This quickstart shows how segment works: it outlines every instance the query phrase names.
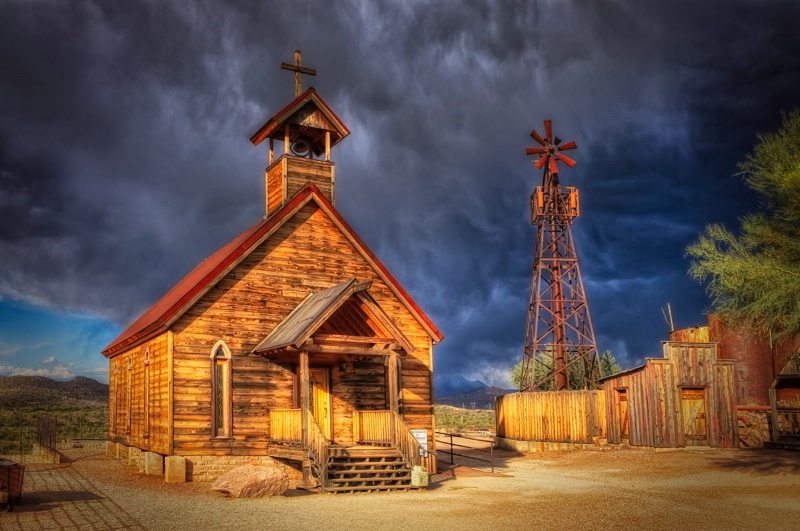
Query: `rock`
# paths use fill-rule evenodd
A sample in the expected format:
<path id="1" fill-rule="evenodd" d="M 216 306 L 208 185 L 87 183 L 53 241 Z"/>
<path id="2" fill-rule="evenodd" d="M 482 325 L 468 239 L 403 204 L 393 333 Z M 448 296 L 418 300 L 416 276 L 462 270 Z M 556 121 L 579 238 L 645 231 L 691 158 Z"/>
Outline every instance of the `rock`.
<path id="1" fill-rule="evenodd" d="M 289 478 L 283 470 L 271 467 L 251 465 L 244 465 L 224 474 L 212 484 L 211 489 L 224 494 L 238 498 L 272 496 L 283 495 L 289 486 Z"/>

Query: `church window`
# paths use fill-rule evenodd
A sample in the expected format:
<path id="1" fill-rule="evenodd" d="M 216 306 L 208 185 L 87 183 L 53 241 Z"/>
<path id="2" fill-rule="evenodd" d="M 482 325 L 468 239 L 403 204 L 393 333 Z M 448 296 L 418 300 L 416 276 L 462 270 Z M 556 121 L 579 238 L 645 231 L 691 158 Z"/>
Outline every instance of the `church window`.
<path id="1" fill-rule="evenodd" d="M 212 436 L 221 438 L 230 437 L 232 432 L 231 411 L 231 354 L 224 342 L 219 341 L 212 350 L 211 376 L 212 380 Z"/>

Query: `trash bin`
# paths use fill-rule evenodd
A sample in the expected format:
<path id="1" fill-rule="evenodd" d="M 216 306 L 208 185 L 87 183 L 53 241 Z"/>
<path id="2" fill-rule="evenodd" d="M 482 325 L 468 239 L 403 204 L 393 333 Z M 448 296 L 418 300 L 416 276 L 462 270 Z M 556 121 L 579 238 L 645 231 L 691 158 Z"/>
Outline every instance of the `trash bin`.
<path id="1" fill-rule="evenodd" d="M 19 503 L 21 498 L 25 466 L 8 459 L 0 458 L 0 510 L 11 510 L 14 505 Z"/>

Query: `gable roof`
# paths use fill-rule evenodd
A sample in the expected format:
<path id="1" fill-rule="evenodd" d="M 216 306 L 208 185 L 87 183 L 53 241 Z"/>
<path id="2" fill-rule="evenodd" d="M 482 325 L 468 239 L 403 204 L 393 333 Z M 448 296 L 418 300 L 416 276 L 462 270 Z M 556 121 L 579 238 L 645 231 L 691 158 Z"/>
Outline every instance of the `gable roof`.
<path id="1" fill-rule="evenodd" d="M 288 125 L 291 134 L 308 133 L 313 130 L 320 132 L 328 131 L 331 133 L 330 146 L 333 146 L 350 134 L 349 130 L 333 111 L 316 92 L 312 86 L 266 122 L 250 139 L 255 146 L 267 138 L 279 140 L 284 140 L 284 126 Z M 310 138 L 313 144 L 323 144 L 315 146 L 317 149 L 324 148 L 324 133 L 322 136 L 318 135 L 312 135 L 320 138 Z"/>
<path id="2" fill-rule="evenodd" d="M 355 233 L 331 204 L 314 184 L 309 184 L 272 216 L 261 220 L 198 265 L 126 329 L 102 351 L 107 358 L 123 350 L 137 345 L 165 331 L 216 283 L 305 205 L 313 200 L 350 242 L 429 335 L 435 344 L 444 339 L 440 332 L 360 238 Z"/>
<path id="3" fill-rule="evenodd" d="M 389 324 L 391 320 L 367 293 L 373 281 L 359 282 L 355 279 L 351 279 L 324 290 L 310 294 L 280 323 L 273 330 L 268 336 L 250 352 L 255 353 L 281 349 L 287 347 L 299 348 L 338 310 L 353 296 L 360 297 L 372 307 L 372 312 L 376 313 L 379 320 Z M 407 352 L 412 352 L 414 347 L 396 326 L 390 326 L 392 338 L 400 343 Z"/>

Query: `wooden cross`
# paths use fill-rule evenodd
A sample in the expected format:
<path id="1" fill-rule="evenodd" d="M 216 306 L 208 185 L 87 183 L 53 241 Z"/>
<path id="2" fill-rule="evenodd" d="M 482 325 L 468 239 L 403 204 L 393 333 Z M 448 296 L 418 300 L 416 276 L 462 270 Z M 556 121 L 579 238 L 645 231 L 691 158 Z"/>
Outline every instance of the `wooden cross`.
<path id="1" fill-rule="evenodd" d="M 284 63 L 281 64 L 281 68 L 295 72 L 295 97 L 298 97 L 302 91 L 302 85 L 301 74 L 313 75 L 312 76 L 316 75 L 316 70 L 302 67 L 301 64 L 301 51 L 297 49 L 294 53 L 294 64 Z"/>

